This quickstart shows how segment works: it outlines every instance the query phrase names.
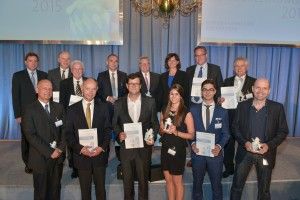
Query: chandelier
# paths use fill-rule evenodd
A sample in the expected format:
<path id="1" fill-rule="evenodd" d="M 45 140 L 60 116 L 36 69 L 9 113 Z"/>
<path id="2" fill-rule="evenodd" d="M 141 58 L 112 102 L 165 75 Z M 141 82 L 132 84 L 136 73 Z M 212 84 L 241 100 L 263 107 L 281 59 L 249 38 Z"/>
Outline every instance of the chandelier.
<path id="1" fill-rule="evenodd" d="M 181 14 L 183 16 L 187 16 L 202 4 L 202 0 L 131 0 L 133 3 L 133 5 L 138 12 L 143 16 L 148 16 L 152 15 L 156 18 L 161 18 L 163 19 L 163 23 L 165 27 L 168 26 L 170 19 L 175 17 L 177 12 Z"/>

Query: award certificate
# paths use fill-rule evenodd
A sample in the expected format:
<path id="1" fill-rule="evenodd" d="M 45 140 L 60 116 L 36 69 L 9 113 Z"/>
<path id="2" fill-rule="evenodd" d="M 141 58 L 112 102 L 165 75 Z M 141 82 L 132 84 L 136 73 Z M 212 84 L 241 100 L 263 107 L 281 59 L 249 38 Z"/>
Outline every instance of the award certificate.
<path id="1" fill-rule="evenodd" d="M 142 123 L 140 122 L 138 123 L 128 123 L 124 124 L 124 131 L 126 134 L 125 145 L 126 149 L 138 148 L 142 148 L 144 147 L 143 138 L 142 127 Z"/>
<path id="2" fill-rule="evenodd" d="M 214 149 L 215 145 L 215 134 L 211 133 L 203 132 L 196 132 L 196 146 L 199 150 L 200 151 L 196 154 L 199 155 L 211 157 L 215 157 L 214 156 L 211 151 Z"/>
<path id="3" fill-rule="evenodd" d="M 238 103 L 237 100 L 236 93 L 236 89 L 233 85 L 232 87 L 221 87 L 221 96 L 225 99 L 223 103 L 222 102 L 222 107 L 226 109 L 234 109 L 236 108 Z"/>
<path id="4" fill-rule="evenodd" d="M 60 95 L 59 91 L 53 91 L 53 95 L 52 98 L 53 96 L 53 101 L 59 103 L 59 93 Z"/>
<path id="5" fill-rule="evenodd" d="M 200 78 L 194 77 L 193 80 L 191 92 L 191 96 L 201 97 L 201 86 L 202 82 L 206 80 L 206 78 Z"/>
<path id="6" fill-rule="evenodd" d="M 75 95 L 71 95 L 70 97 L 69 106 L 82 100 L 83 97 Z"/>
<path id="7" fill-rule="evenodd" d="M 94 128 L 92 129 L 78 129 L 79 141 L 80 144 L 84 146 L 89 146 L 89 150 L 91 151 L 98 146 L 97 129 L 98 128 Z"/>

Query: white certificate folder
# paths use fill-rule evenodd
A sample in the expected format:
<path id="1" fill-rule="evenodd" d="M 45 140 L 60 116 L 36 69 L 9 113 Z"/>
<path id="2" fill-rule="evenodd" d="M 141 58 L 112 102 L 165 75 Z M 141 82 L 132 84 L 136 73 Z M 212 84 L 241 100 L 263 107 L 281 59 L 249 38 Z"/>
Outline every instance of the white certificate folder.
<path id="1" fill-rule="evenodd" d="M 88 146 L 91 150 L 97 147 L 98 147 L 97 129 L 98 128 L 92 128 L 94 129 L 80 129 L 78 130 L 79 138 L 79 143 L 84 146 Z"/>
<path id="2" fill-rule="evenodd" d="M 215 157 L 214 156 L 212 153 L 212 149 L 214 149 L 215 145 L 215 134 L 211 133 L 203 132 L 196 132 L 196 146 L 199 150 L 200 151 L 196 154 L 199 155 L 211 157 Z"/>
<path id="3" fill-rule="evenodd" d="M 124 124 L 124 131 L 126 135 L 125 143 L 125 147 L 126 149 L 139 148 L 143 148 L 144 146 L 142 128 L 142 123 L 140 122 L 138 123 L 128 123 Z"/>

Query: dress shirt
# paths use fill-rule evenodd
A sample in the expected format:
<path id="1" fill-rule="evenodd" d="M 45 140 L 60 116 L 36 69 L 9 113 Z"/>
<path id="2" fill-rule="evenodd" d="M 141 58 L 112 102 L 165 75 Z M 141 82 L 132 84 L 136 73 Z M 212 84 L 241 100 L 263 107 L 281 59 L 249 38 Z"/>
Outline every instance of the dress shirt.
<path id="1" fill-rule="evenodd" d="M 194 77 L 198 77 L 199 71 L 200 71 L 200 67 L 202 66 L 202 78 L 207 78 L 208 68 L 208 67 L 207 63 L 205 63 L 202 65 L 198 65 L 198 63 L 195 69 Z"/>
<path id="2" fill-rule="evenodd" d="M 35 88 L 37 88 L 38 79 L 37 75 L 37 71 L 36 70 L 32 71 L 30 69 L 27 68 L 27 71 L 29 75 L 31 82 L 32 80 L 31 81 L 32 73 L 32 72 L 35 74 L 33 74 L 35 81 L 34 89 Z"/>
<path id="3" fill-rule="evenodd" d="M 48 106 L 48 110 L 50 114 L 50 102 L 46 103 L 43 102 L 38 99 L 39 101 L 42 105 L 45 110 L 45 106 L 47 103 Z"/>
<path id="4" fill-rule="evenodd" d="M 144 73 L 143 71 L 142 73 L 145 80 L 145 82 L 147 85 L 146 78 L 148 82 L 148 86 L 146 85 L 147 86 L 147 90 L 150 90 L 150 72 Z"/>
<path id="5" fill-rule="evenodd" d="M 93 123 L 94 106 L 94 98 L 93 100 L 89 102 L 87 101 L 83 98 L 82 102 L 83 108 L 83 110 L 86 117 L 86 112 L 87 104 L 90 103 L 91 118 L 91 127 Z"/>
<path id="6" fill-rule="evenodd" d="M 245 81 L 246 75 L 244 75 L 241 77 L 235 76 L 234 81 L 234 86 L 236 86 L 239 90 L 240 91 L 241 90 L 243 86 Z"/>
<path id="7" fill-rule="evenodd" d="M 82 77 L 78 80 L 73 77 L 73 83 L 74 91 L 76 91 L 77 81 L 79 81 L 79 82 L 80 87 L 83 83 L 83 81 Z M 81 90 L 81 92 L 82 92 L 82 91 Z"/>
<path id="8" fill-rule="evenodd" d="M 68 78 L 69 76 L 68 77 L 69 73 L 69 68 L 65 69 L 64 69 L 60 67 L 60 72 L 61 78 L 64 70 L 65 71 L 64 75 L 65 73 L 65 78 Z"/>
<path id="9" fill-rule="evenodd" d="M 112 78 L 112 73 L 114 73 L 115 83 L 116 97 L 118 97 L 118 75 L 117 70 L 113 72 L 114 71 L 108 70 L 109 72 L 110 82 Z"/>
<path id="10" fill-rule="evenodd" d="M 140 115 L 141 107 L 141 95 L 135 100 L 137 101 L 132 101 L 129 97 L 128 95 L 127 99 L 128 109 L 129 115 L 134 123 L 137 123 L 139 119 Z"/>
<path id="11" fill-rule="evenodd" d="M 209 109 L 210 111 L 210 123 L 211 123 L 214 111 L 215 105 L 214 101 L 212 104 L 206 104 L 204 101 L 202 104 L 202 118 L 203 124 L 205 128 L 206 129 L 207 129 L 206 124 L 206 107 L 207 109 L 206 105 L 210 105 Z"/>

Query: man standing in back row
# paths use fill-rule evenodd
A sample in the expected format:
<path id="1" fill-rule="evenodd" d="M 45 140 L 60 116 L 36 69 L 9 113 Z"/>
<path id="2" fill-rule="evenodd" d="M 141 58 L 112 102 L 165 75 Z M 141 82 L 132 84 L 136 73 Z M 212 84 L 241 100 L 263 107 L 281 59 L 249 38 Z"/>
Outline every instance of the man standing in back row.
<path id="1" fill-rule="evenodd" d="M 277 148 L 288 135 L 288 128 L 283 105 L 277 102 L 267 99 L 270 93 L 270 85 L 268 80 L 263 78 L 258 78 L 255 82 L 252 88 L 254 98 L 245 101 L 238 104 L 233 125 L 234 134 L 238 143 L 238 147 L 235 159 L 236 164 L 231 191 L 231 200 L 240 200 L 242 196 L 242 192 L 248 175 L 253 165 L 255 165 L 258 183 L 257 185 L 258 189 L 258 193 L 257 200 L 271 200 L 270 189 L 272 170 L 275 164 Z M 259 138 L 260 144 L 258 149 L 254 149 L 252 145 L 253 138 Z"/>
<path id="2" fill-rule="evenodd" d="M 17 72 L 13 74 L 12 83 L 12 98 L 14 114 L 17 123 L 22 124 L 22 116 L 25 110 L 25 107 L 36 100 L 37 98 L 36 90 L 38 81 L 42 80 L 47 78 L 47 73 L 43 72 L 44 71 L 37 70 L 39 59 L 38 55 L 32 52 L 28 52 L 25 57 L 25 63 L 26 69 Z M 27 165 L 28 161 L 28 157 L 29 145 L 24 135 L 24 133 L 21 126 L 21 144 L 22 158 L 25 165 L 25 173 L 31 173 L 32 171 Z"/>

